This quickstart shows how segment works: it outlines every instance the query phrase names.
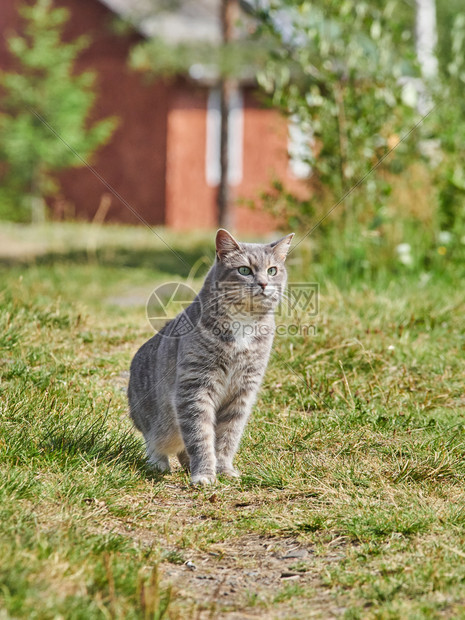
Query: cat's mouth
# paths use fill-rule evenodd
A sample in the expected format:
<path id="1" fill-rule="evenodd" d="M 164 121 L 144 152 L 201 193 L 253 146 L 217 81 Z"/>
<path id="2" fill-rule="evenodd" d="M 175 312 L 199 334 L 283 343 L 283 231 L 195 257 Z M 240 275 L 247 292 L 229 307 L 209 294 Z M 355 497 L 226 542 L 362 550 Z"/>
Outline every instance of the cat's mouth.
<path id="1" fill-rule="evenodd" d="M 270 288 L 266 287 L 268 288 L 258 290 L 253 292 L 253 298 L 252 303 L 268 307 L 273 305 L 279 302 L 280 296 L 279 291 L 275 288 Z"/>
<path id="2" fill-rule="evenodd" d="M 269 286 L 264 289 L 261 289 L 255 292 L 254 295 L 260 297 L 264 297 L 269 299 L 278 300 L 279 298 L 279 290 L 273 287 L 271 289 Z"/>
<path id="3" fill-rule="evenodd" d="M 252 313 L 256 311 L 267 311 L 273 308 L 280 301 L 280 290 L 275 287 L 266 287 L 265 289 L 253 287 L 238 294 L 223 297 L 223 304 L 228 307 L 233 311 L 244 311 L 248 313 Z"/>

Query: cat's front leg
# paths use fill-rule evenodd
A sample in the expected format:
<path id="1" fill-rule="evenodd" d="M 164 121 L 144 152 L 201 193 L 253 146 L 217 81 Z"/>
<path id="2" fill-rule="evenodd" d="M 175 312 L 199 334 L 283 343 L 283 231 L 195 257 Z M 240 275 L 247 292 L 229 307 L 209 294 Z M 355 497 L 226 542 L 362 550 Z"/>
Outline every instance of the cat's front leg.
<path id="1" fill-rule="evenodd" d="M 240 441 L 252 407 L 253 396 L 249 394 L 248 395 L 240 395 L 231 403 L 225 408 L 218 412 L 216 428 L 216 454 L 217 460 L 216 467 L 216 471 L 227 476 L 236 477 L 240 477 L 240 472 L 233 467 L 233 460 L 239 446 Z"/>
<path id="2" fill-rule="evenodd" d="M 214 405 L 205 390 L 199 390 L 194 393 L 190 391 L 179 396 L 176 401 L 177 415 L 185 448 L 190 461 L 191 481 L 192 485 L 204 485 L 213 484 L 216 478 L 215 434 L 214 425 Z"/>

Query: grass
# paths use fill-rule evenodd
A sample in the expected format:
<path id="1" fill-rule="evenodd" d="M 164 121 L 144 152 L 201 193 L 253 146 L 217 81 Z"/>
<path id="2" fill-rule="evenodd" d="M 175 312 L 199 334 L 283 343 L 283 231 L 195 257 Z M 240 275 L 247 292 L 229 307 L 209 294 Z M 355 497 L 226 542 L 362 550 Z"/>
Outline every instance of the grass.
<path id="1" fill-rule="evenodd" d="M 151 333 L 143 305 L 155 285 L 175 278 L 176 269 L 167 249 L 149 233 L 121 228 L 98 230 L 98 244 L 88 252 L 85 225 L 63 227 L 73 247 L 58 247 L 56 228 L 40 230 L 41 247 L 33 247 L 25 260 L 20 245 L 34 240 L 34 228 L 9 227 L 11 246 L 2 258 L 0 333 L 0 616 L 7 618 L 332 618 L 465 618 L 465 463 L 463 269 L 461 261 L 440 257 L 427 274 L 383 263 L 378 271 L 336 271 L 330 259 L 311 261 L 311 246 L 302 245 L 290 258 L 290 280 L 320 283 L 319 315 L 300 318 L 314 327 L 306 335 L 278 335 L 265 382 L 236 460 L 243 474 L 239 481 L 220 480 L 214 489 L 192 489 L 180 468 L 165 476 L 156 476 L 145 467 L 142 440 L 128 421 L 125 390 L 132 354 Z M 190 278 L 199 287 L 213 243 L 208 236 L 196 235 L 191 243 L 166 234 L 189 265 L 197 264 Z M 178 271 L 185 277 L 190 272 L 181 262 Z"/>

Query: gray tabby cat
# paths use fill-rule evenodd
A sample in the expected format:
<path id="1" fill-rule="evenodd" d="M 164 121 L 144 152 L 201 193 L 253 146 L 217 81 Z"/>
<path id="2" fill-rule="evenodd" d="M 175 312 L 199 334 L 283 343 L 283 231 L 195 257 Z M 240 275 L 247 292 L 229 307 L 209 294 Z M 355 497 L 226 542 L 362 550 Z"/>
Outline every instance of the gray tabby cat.
<path id="1" fill-rule="evenodd" d="M 192 484 L 206 485 L 214 482 L 218 473 L 236 477 L 240 474 L 233 468 L 233 460 L 268 363 L 275 328 L 274 311 L 280 300 L 288 277 L 284 265 L 293 233 L 271 244 L 238 243 L 226 230 L 219 229 L 216 236 L 216 260 L 194 302 L 141 347 L 132 361 L 128 394 L 131 417 L 136 427 L 144 435 L 149 464 L 161 471 L 170 471 L 168 455 L 177 454 L 180 463 L 191 471 Z M 188 331 L 179 328 L 186 324 L 192 327 Z"/>

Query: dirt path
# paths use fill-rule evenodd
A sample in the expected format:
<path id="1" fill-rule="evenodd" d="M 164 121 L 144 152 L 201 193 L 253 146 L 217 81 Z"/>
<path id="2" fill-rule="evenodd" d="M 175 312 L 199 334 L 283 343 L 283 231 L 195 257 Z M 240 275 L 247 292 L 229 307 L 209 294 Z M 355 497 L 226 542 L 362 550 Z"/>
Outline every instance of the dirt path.
<path id="1" fill-rule="evenodd" d="M 248 618 L 336 618 L 341 616 L 344 610 L 337 605 L 322 581 L 320 572 L 323 557 L 314 558 L 314 549 L 300 545 L 296 539 L 272 539 L 250 535 L 220 546 L 222 551 L 206 554 L 192 553 L 188 564 L 165 566 L 164 576 L 173 584 L 181 596 L 193 602 L 204 601 L 204 605 L 211 608 L 199 613 L 199 619 L 211 617 L 220 619 L 237 620 Z M 323 559 L 328 563 L 340 560 L 344 555 L 336 550 Z M 294 602 L 292 592 L 307 591 L 309 598 L 300 596 Z M 273 608 L 268 607 L 274 602 Z"/>
<path id="2" fill-rule="evenodd" d="M 303 620 L 309 618 L 333 619 L 342 617 L 345 610 L 340 599 L 336 600 L 333 591 L 325 585 L 324 575 L 327 569 L 344 559 L 348 550 L 347 541 L 341 538 L 328 544 L 324 553 L 294 537 L 281 538 L 251 534 L 207 546 L 208 551 L 199 550 L 195 545 L 180 547 L 173 543 L 188 524 L 192 524 L 203 517 L 192 514 L 192 508 L 197 502 L 192 498 L 185 498 L 189 491 L 180 484 L 169 484 L 168 492 L 157 498 L 157 508 L 152 500 L 142 500 L 152 513 L 153 527 L 146 522 L 143 526 L 132 520 L 115 518 L 108 513 L 103 502 L 96 501 L 93 506 L 95 531 L 128 536 L 139 546 L 149 549 L 153 547 L 164 549 L 159 571 L 162 584 L 173 588 L 174 607 L 181 610 L 179 617 L 200 620 L 245 620 L 250 618 Z M 170 530 L 164 535 L 159 535 L 168 521 Z"/>

